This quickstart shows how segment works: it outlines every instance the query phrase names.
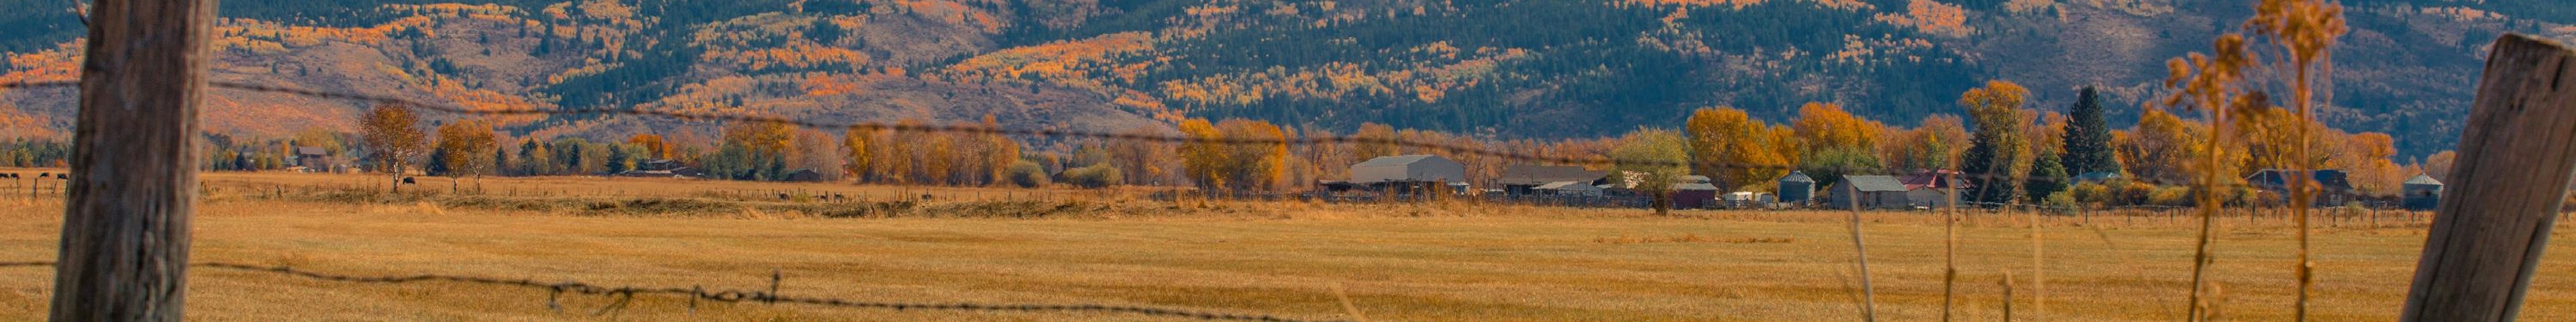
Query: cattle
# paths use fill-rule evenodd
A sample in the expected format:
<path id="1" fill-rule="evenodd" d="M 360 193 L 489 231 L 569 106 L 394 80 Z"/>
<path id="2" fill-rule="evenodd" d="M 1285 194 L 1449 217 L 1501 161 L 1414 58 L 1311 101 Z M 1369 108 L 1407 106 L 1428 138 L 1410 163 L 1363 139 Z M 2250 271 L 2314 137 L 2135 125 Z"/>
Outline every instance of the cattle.
<path id="1" fill-rule="evenodd" d="M 50 178 L 52 174 L 48 173 L 40 173 L 39 178 Z"/>
<path id="2" fill-rule="evenodd" d="M 790 200 L 791 198 L 789 194 L 784 193 L 780 193 L 777 197 L 781 200 Z"/>
<path id="3" fill-rule="evenodd" d="M 414 177 L 403 177 L 400 181 L 401 184 L 416 184 Z"/>

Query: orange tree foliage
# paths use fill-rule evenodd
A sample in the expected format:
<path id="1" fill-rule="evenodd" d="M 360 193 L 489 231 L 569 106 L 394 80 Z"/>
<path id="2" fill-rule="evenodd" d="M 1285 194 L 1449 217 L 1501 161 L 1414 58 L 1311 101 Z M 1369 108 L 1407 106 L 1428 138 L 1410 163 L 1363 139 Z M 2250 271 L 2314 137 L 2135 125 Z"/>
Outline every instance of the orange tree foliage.
<path id="1" fill-rule="evenodd" d="M 1218 105 L 1250 105 L 1274 98 L 1336 99 L 1365 94 L 1376 95 L 1407 95 L 1426 103 L 1441 101 L 1448 91 L 1483 83 L 1489 78 L 1503 76 L 1495 69 L 1501 64 L 1530 57 L 1527 51 L 1516 48 L 1488 48 L 1477 48 L 1475 58 L 1446 62 L 1436 59 L 1399 66 L 1378 68 L 1351 63 L 1336 62 L 1294 69 L 1279 68 L 1234 74 L 1220 74 L 1185 80 L 1174 80 L 1158 83 L 1162 92 L 1171 99 L 1181 102 Z"/>
<path id="2" fill-rule="evenodd" d="M 1882 156 L 1889 169 L 1957 169 L 1960 156 L 1971 143 L 1963 120 L 1958 116 L 1947 114 L 1935 114 L 1925 119 L 1920 127 L 1895 133 L 1881 146 Z"/>
<path id="3" fill-rule="evenodd" d="M 1140 75 L 1129 74 L 1093 75 L 1097 70 L 1115 70 L 1111 66 L 1120 55 L 1153 49 L 1153 38 L 1145 32 L 1125 32 L 1105 35 L 1082 40 L 1049 42 L 1044 44 L 1011 48 L 980 55 L 947 67 L 947 72 L 965 79 L 1013 80 L 1031 78 L 1071 87 L 1101 90 L 1105 89 L 1101 77 L 1105 76 L 1132 79 Z"/>
<path id="4" fill-rule="evenodd" d="M 671 159 L 671 149 L 665 141 L 662 136 L 653 134 L 636 134 L 627 140 L 628 143 L 636 146 L 643 147 L 647 153 L 646 157 L 650 159 Z"/>
<path id="5" fill-rule="evenodd" d="M 2448 180 L 2452 169 L 2456 161 L 2457 153 L 2454 151 L 2445 150 L 2426 157 L 2422 161 L 2419 166 L 2425 174 L 2432 177 L 2436 180 Z"/>
<path id="6" fill-rule="evenodd" d="M 1751 117 L 1744 111 L 1730 107 L 1702 108 L 1686 120 L 1684 129 L 1688 137 L 1689 155 L 1693 165 L 1691 172 L 1712 178 L 1724 188 L 1740 190 L 1765 185 L 1787 173 L 1784 167 L 1796 164 L 1797 143 L 1793 137 L 1774 135 L 1783 132 L 1794 132 L 1784 126 L 1773 126 Z"/>
<path id="7" fill-rule="evenodd" d="M 1108 145 L 1111 163 L 1125 175 L 1126 183 L 1137 185 L 1155 185 L 1176 182 L 1183 168 L 1173 155 L 1179 149 L 1175 145 L 1167 142 L 1147 140 L 1112 140 Z M 1158 136 L 1169 134 L 1153 126 L 1140 126 L 1120 133 L 1129 136 Z"/>
<path id="8" fill-rule="evenodd" d="M 1963 93 L 1959 102 L 1967 111 L 1976 129 L 1972 135 L 1971 145 L 1961 161 L 1961 171 L 1969 175 L 1986 176 L 2003 176 L 2010 179 L 1974 179 L 1981 186 L 1977 200 L 1987 202 L 2011 202 L 2021 194 L 2021 184 L 2031 168 L 2034 154 L 2028 133 L 2031 112 L 2023 108 L 2029 94 L 2027 89 L 2013 82 L 1996 80 Z"/>
<path id="9" fill-rule="evenodd" d="M 1837 104 L 1811 102 L 1801 106 L 1798 119 L 1791 123 L 1803 147 L 1803 153 L 1811 154 L 1820 150 L 1847 149 L 1861 151 L 1875 151 L 1875 144 L 1884 128 L 1882 123 L 1852 115 Z"/>
<path id="10" fill-rule="evenodd" d="M 1287 151 L 1285 142 L 1259 143 L 1247 143 L 1242 141 L 1274 141 L 1287 139 L 1285 131 L 1276 125 L 1263 121 L 1232 119 L 1212 124 L 1204 120 L 1193 119 L 1184 122 L 1179 126 L 1182 133 L 1192 139 L 1179 148 L 1188 177 L 1204 189 L 1212 191 L 1255 191 L 1271 189 L 1281 184 Z"/>
<path id="11" fill-rule="evenodd" d="M 1874 19 L 1878 21 L 1894 25 L 1912 27 L 1929 34 L 1953 37 L 1965 37 L 1976 33 L 1975 27 L 1967 25 L 1965 10 L 1959 6 L 1928 0 L 1910 0 L 1904 14 L 1886 13 L 1877 14 Z"/>
<path id="12" fill-rule="evenodd" d="M 452 177 L 479 176 L 494 171 L 495 153 L 498 148 L 498 136 L 489 122 L 478 120 L 468 120 L 446 124 L 438 127 L 436 131 L 437 140 L 436 149 L 439 159 L 433 161 L 442 164 L 444 175 Z"/>
<path id="13" fill-rule="evenodd" d="M 1363 123 L 1352 136 L 1362 141 L 1355 144 L 1352 153 L 1355 160 L 1363 160 L 1374 157 L 1395 155 L 1400 153 L 1397 146 L 1390 141 L 1397 139 L 1397 131 L 1389 125 L 1374 123 Z"/>
<path id="14" fill-rule="evenodd" d="M 2206 167 L 2207 150 L 2205 144 L 2211 134 L 2205 124 L 2194 124 L 2162 109 L 2149 108 L 2143 113 L 2137 126 L 2131 130 L 2115 133 L 2114 143 L 2120 160 L 2132 176 L 2159 182 L 2180 182 L 2193 179 L 2194 169 Z M 2234 174 L 2236 162 L 2220 162 L 2221 166 L 2231 166 L 2221 171 Z"/>
<path id="15" fill-rule="evenodd" d="M 777 154 L 784 154 L 792 143 L 793 133 L 789 125 L 778 122 L 736 122 L 723 128 L 722 133 L 723 139 L 726 144 L 736 144 L 747 148 L 756 153 Z"/>
<path id="16" fill-rule="evenodd" d="M 365 146 L 375 160 L 377 169 L 396 175 L 400 174 L 411 157 L 419 153 L 425 142 L 425 135 L 416 127 L 419 121 L 418 116 L 409 108 L 401 105 L 383 104 L 374 107 L 359 120 Z"/>
<path id="17" fill-rule="evenodd" d="M 900 132 L 884 128 L 853 127 L 846 131 L 838 145 L 828 144 L 828 135 L 818 132 L 800 134 L 799 144 L 804 150 L 836 156 L 828 158 L 821 154 L 809 154 L 806 162 L 818 169 L 831 165 L 825 161 L 836 161 L 840 163 L 836 168 L 842 169 L 862 182 L 956 185 L 984 185 L 997 184 L 1004 178 L 1002 174 L 1012 162 L 1019 160 L 1022 153 L 1019 143 L 1002 135 L 940 132 Z M 925 123 L 915 119 L 900 120 L 897 127 L 918 127 Z M 982 127 L 995 127 L 994 120 L 988 117 Z"/>

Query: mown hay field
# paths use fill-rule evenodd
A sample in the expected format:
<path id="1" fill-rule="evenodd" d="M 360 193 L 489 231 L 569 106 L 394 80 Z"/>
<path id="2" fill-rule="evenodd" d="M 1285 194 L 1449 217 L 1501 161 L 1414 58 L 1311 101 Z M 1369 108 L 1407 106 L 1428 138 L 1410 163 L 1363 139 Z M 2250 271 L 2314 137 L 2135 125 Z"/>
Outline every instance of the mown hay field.
<path id="1" fill-rule="evenodd" d="M 402 195 L 365 192 L 380 176 L 209 173 L 195 227 L 193 260 L 295 268 L 353 275 L 449 274 L 634 286 L 764 290 L 773 271 L 784 273 L 783 295 L 884 302 L 1133 305 L 1309 319 L 1349 319 L 1342 298 L 1371 321 L 1552 321 L 1859 320 L 1859 284 L 1847 212 L 1687 211 L 1660 217 L 1645 211 L 1509 206 L 1456 201 L 1400 205 L 1342 205 L 1295 202 L 1154 201 L 1141 189 L 1109 191 L 942 188 L 591 178 L 482 179 L 483 193 L 449 194 L 445 179 L 430 179 Z M 2042 228 L 2045 272 L 2034 272 L 2028 214 L 1977 213 L 1959 228 L 1957 310 L 1965 320 L 1996 320 L 2004 313 L 2003 275 L 2013 274 L 2014 318 L 2097 321 L 2181 320 L 2194 230 L 2170 218 L 2111 215 L 2047 217 Z M 566 295 L 550 310 L 546 290 L 446 283 L 364 284 L 313 280 L 275 274 L 199 268 L 191 272 L 187 311 L 194 320 L 808 320 L 931 321 L 1179 320 L 1112 313 L 1040 313 L 849 309 L 790 305 L 690 303 L 680 298 L 647 296 L 598 316 L 615 298 Z M 2417 214 L 2380 213 L 2342 217 L 2317 235 L 2316 319 L 2331 321 L 2394 319 L 2424 236 Z M 1941 316 L 1944 233 L 1936 212 L 1884 212 L 1863 215 L 1878 313 L 1887 320 L 1931 320 Z M 2222 287 L 2218 310 L 2231 320 L 2284 320 L 2291 309 L 2293 236 L 2277 217 L 2222 219 L 2215 278 Z M 0 184 L 0 262 L 54 259 L 62 199 L 14 181 Z M 2540 267 L 2524 320 L 2576 320 L 2576 270 L 2561 239 Z M 49 267 L 0 267 L 0 320 L 41 320 L 52 281 Z M 776 198 L 781 191 L 851 199 Z"/>

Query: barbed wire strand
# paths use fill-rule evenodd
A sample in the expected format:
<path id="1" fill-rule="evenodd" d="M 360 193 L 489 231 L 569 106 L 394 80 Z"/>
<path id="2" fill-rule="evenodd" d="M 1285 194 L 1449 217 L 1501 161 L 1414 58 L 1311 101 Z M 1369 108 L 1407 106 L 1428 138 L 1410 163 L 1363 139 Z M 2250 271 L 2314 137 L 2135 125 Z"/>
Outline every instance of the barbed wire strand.
<path id="1" fill-rule="evenodd" d="M 697 301 L 732 303 L 750 302 L 799 304 L 830 307 L 897 310 L 1007 312 L 1090 312 L 1128 314 L 1214 321 L 1321 322 L 1342 320 L 1308 320 L 1265 315 L 1215 312 L 1153 307 L 1100 304 L 1007 304 L 964 302 L 930 303 L 867 301 L 833 298 L 786 296 L 772 292 L 731 290 L 711 291 L 702 287 L 642 287 L 597 285 L 574 281 L 546 282 L 533 279 L 512 279 L 472 276 L 428 274 L 371 276 L 332 274 L 281 266 L 266 266 L 230 263 L 190 263 L 192 267 L 272 274 L 336 282 L 374 284 L 397 284 L 443 282 L 542 289 L 549 292 L 548 304 L 551 309 L 560 310 L 559 297 L 566 293 L 617 297 L 616 301 L 593 313 L 600 316 L 623 308 L 637 295 L 665 295 L 689 298 L 693 309 Z M 25 262 L 0 262 L 0 267 L 54 266 L 54 262 L 29 261 Z"/>
<path id="2" fill-rule="evenodd" d="M 331 99 L 342 99 L 405 106 L 443 113 L 463 115 L 614 115 L 655 117 L 692 121 L 762 122 L 825 130 L 838 130 L 1000 135 L 1030 137 L 1079 138 L 1118 141 L 1140 141 L 1232 145 L 1282 145 L 1373 144 L 1526 162 L 1590 165 L 1682 166 L 1703 169 L 1778 171 L 1819 170 L 1796 165 L 1558 157 L 1514 152 L 1491 148 L 1390 138 L 1338 136 L 1283 138 L 1216 138 L 1138 133 L 1114 133 L 1045 129 L 1019 129 L 961 125 L 889 124 L 869 122 L 826 122 L 756 115 L 699 113 L 629 108 L 533 108 L 479 109 L 446 104 L 434 104 L 393 96 L 324 91 L 253 83 L 217 81 L 209 84 L 215 88 Z M 2006 174 L 1949 173 L 1941 175 L 1982 183 L 2012 181 L 2055 183 L 2069 185 L 2098 181 L 2127 181 L 2156 185 L 2201 187 L 2205 185 L 2197 180 L 2144 177 L 2129 177 L 2090 180 L 2074 176 L 2013 176 Z M 1822 169 L 1849 175 L 1917 176 L 1926 172 L 1889 169 L 1843 167 Z M 2372 193 L 2345 187 L 2325 187 L 2320 183 L 2320 193 L 2376 199 L 2400 199 L 2402 194 Z M 43 82 L 0 83 L 0 89 L 77 87 L 77 82 Z M 2245 182 L 2225 182 L 2209 186 L 2216 188 L 2282 190 L 2280 185 Z"/>

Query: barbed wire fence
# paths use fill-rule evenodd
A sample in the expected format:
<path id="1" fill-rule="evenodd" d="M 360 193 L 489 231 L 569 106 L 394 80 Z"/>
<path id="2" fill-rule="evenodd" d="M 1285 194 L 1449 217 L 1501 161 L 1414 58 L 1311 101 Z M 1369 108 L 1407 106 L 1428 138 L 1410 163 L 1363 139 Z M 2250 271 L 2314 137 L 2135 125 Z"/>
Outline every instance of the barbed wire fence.
<path id="1" fill-rule="evenodd" d="M 1140 306 L 1097 304 L 1045 304 L 954 302 L 907 302 L 867 301 L 838 298 L 791 296 L 777 292 L 777 279 L 773 278 L 771 290 L 721 290 L 702 287 L 650 287 L 601 285 L 575 281 L 544 281 L 533 279 L 513 279 L 476 276 L 428 274 L 371 276 L 327 273 L 284 266 L 268 266 L 217 262 L 213 263 L 190 263 L 193 267 L 252 273 L 262 273 L 334 282 L 378 284 L 451 283 L 545 290 L 549 295 L 546 305 L 550 310 L 562 311 L 561 296 L 570 294 L 613 297 L 615 301 L 594 311 L 592 315 L 606 315 L 623 309 L 637 296 L 671 296 L 688 299 L 690 312 L 697 311 L 697 303 L 782 303 L 829 307 L 907 311 L 1030 312 L 1076 312 L 1109 313 L 1214 321 L 1306 322 L 1347 321 L 1301 319 L 1262 314 L 1234 313 Z M 0 262 L 0 268 L 19 267 L 52 267 L 55 262 Z"/>
<path id="2" fill-rule="evenodd" d="M 1584 158 L 1542 155 L 1481 146 L 1375 137 L 1339 136 L 1307 136 L 1274 138 L 1204 137 L 1142 133 L 1113 133 L 1049 129 L 1022 129 L 967 125 L 889 124 L 865 122 L 829 122 L 760 115 L 701 113 L 632 108 L 525 108 L 479 109 L 392 96 L 327 91 L 241 82 L 218 81 L 208 84 L 213 89 L 279 94 L 403 106 L 435 112 L 462 115 L 596 115 L 650 117 L 689 121 L 762 122 L 822 130 L 890 131 L 896 134 L 960 134 L 1192 144 L 1239 145 L 1321 145 L 1354 144 L 1384 145 L 1445 154 L 1484 157 L 1517 162 L 1596 166 L 1673 166 L 1700 169 L 1787 171 L 1818 170 L 1797 165 L 1656 160 L 1629 160 L 1599 157 Z M 1221 321 L 1309 321 L 1284 317 L 1135 306 L 1088 304 L 1004 304 L 961 302 L 943 303 L 873 302 L 831 298 L 790 297 L 764 291 L 712 291 L 702 288 L 608 286 L 574 282 L 544 282 L 533 280 L 432 274 L 389 276 L 365 276 L 330 274 L 285 267 L 218 263 L 194 263 L 195 267 L 281 275 L 338 282 L 389 284 L 439 282 L 544 289 L 557 296 L 566 293 L 615 297 L 619 300 L 598 312 L 614 312 L 637 295 L 675 296 L 697 301 L 729 303 L 752 301 L 834 307 L 909 310 L 1008 312 L 1080 312 L 1117 313 Z M 2149 177 L 2112 179 L 2161 186 L 2181 186 L 2199 189 L 2193 193 L 2218 193 L 2212 189 L 2252 189 L 2279 190 L 2283 188 L 2251 182 L 2207 182 Z M 1981 173 L 1945 173 L 1937 175 L 1980 183 L 2008 181 L 2073 185 L 2092 181 L 2074 176 L 2046 176 Z M 1872 167 L 1826 169 L 1846 175 L 1913 176 L 1923 172 Z M 0 83 L 0 89 L 51 89 L 78 88 L 74 81 Z M 2362 198 L 2399 199 L 2405 194 L 2370 193 L 2347 187 L 2316 187 L 2326 193 Z M 1959 200 L 1960 205 L 2009 209 L 2030 207 L 2035 205 Z M 2105 206 L 2104 210 L 2137 209 L 2185 209 L 2189 207 L 2160 205 Z M 53 262 L 0 262 L 0 267 L 53 266 Z M 1976 196 L 1993 185 L 1980 184 Z M 557 307 L 550 296 L 549 307 Z"/>

